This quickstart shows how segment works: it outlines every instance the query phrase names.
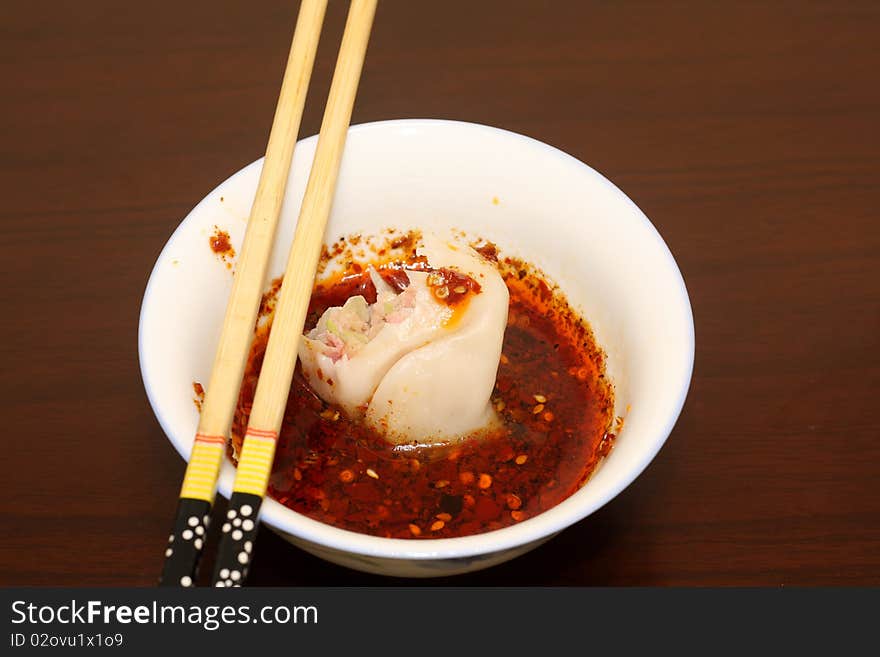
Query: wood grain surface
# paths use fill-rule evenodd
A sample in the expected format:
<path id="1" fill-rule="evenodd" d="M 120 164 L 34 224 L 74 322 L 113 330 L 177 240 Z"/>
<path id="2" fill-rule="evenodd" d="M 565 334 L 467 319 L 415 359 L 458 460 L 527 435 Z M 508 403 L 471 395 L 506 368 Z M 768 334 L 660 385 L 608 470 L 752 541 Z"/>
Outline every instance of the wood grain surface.
<path id="1" fill-rule="evenodd" d="M 439 580 L 395 580 L 361 574 L 312 558 L 263 528 L 251 585 L 880 585 L 880 197 L 878 152 L 880 5 L 873 2 L 384 2 L 379 7 L 352 122 L 405 117 L 443 117 L 490 124 L 529 135 L 565 150 L 610 177 L 646 212 L 666 240 L 682 269 L 694 307 L 697 349 L 693 384 L 681 418 L 657 459 L 634 484 L 602 509 L 530 554 L 480 573 Z M 157 578 L 185 464 L 164 437 L 145 397 L 137 360 L 137 323 L 141 297 L 154 260 L 179 221 L 216 184 L 263 153 L 298 7 L 288 1 L 31 2 L 8 0 L 0 9 L 0 175 L 2 238 L 0 410 L 5 447 L 0 478 L 0 585 L 153 585 Z M 301 134 L 317 133 L 348 3 L 331 1 Z"/>

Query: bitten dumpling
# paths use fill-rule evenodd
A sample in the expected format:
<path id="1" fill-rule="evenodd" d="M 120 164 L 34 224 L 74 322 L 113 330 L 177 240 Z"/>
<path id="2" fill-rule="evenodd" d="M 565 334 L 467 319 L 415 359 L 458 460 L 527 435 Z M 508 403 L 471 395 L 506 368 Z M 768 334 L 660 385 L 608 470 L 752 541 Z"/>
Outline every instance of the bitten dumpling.
<path id="1" fill-rule="evenodd" d="M 494 387 L 507 319 L 509 293 L 498 271 L 470 247 L 449 244 L 431 235 L 424 236 L 418 254 L 426 259 L 431 271 L 406 271 L 410 284 L 399 294 L 375 272 L 370 272 L 377 291 L 377 302 L 371 305 L 361 296 L 350 297 L 343 306 L 329 308 L 300 342 L 299 353 L 305 378 L 322 400 L 339 406 L 351 417 L 362 418 L 394 444 L 429 444 L 455 441 L 498 422 L 489 400 Z"/>

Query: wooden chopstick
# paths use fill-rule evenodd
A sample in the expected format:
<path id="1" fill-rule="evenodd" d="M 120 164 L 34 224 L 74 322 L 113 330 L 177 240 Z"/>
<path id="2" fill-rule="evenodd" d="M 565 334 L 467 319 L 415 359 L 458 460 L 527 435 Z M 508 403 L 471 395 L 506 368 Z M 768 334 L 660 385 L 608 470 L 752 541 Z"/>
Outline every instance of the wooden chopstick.
<path id="1" fill-rule="evenodd" d="M 184 477 L 174 524 L 165 553 L 165 561 L 159 583 L 166 586 L 192 586 L 195 580 L 211 509 L 216 492 L 216 485 L 237 401 L 262 294 L 268 263 L 315 58 L 328 0 L 302 0 L 271 129 L 262 170 L 252 206 L 228 304 L 191 454 Z"/>
<path id="2" fill-rule="evenodd" d="M 330 212 L 345 142 L 378 0 L 352 0 L 349 11 L 308 182 L 306 188 L 279 296 L 236 473 L 235 481 L 220 539 L 213 580 L 214 586 L 241 586 L 247 577 L 257 531 L 257 516 L 266 490 L 297 357 L 297 349 L 313 287 L 325 229 Z"/>

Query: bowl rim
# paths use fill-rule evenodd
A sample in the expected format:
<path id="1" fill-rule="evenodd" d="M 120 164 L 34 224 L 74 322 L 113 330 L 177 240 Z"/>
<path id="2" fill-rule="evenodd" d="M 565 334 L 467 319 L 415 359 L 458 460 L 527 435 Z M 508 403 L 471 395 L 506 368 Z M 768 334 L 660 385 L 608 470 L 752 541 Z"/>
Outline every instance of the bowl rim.
<path id="1" fill-rule="evenodd" d="M 528 136 L 501 128 L 473 122 L 430 118 L 409 118 L 367 122 L 350 126 L 349 135 L 378 130 L 470 130 L 494 135 L 537 150 L 593 178 L 632 209 L 648 230 L 678 285 L 677 294 L 684 310 L 683 325 L 687 330 L 685 350 L 686 364 L 678 384 L 678 394 L 664 425 L 645 437 L 646 443 L 641 460 L 610 486 L 604 495 L 587 504 L 580 501 L 577 492 L 550 509 L 514 525 L 484 533 L 452 538 L 431 538 L 409 539 L 379 537 L 339 528 L 313 519 L 294 511 L 267 496 L 260 511 L 260 520 L 275 530 L 323 547 L 363 556 L 409 560 L 464 559 L 516 548 L 548 538 L 587 517 L 612 500 L 637 479 L 653 460 L 668 438 L 680 415 L 691 385 L 695 352 L 695 336 L 692 307 L 682 274 L 666 242 L 642 210 L 621 190 L 597 170 L 560 149 Z M 165 243 L 151 270 L 141 303 L 138 326 L 138 356 L 142 381 L 153 412 L 167 438 L 185 461 L 188 457 L 191 442 L 181 443 L 163 416 L 147 373 L 144 358 L 144 322 L 158 267 L 184 227 L 216 191 L 244 175 L 248 169 L 262 165 L 262 157 L 232 173 L 203 197 L 182 220 Z M 228 499 L 232 485 L 222 477 L 222 472 L 234 466 L 224 460 L 217 492 Z M 317 141 L 317 134 L 298 140 L 296 150 Z"/>

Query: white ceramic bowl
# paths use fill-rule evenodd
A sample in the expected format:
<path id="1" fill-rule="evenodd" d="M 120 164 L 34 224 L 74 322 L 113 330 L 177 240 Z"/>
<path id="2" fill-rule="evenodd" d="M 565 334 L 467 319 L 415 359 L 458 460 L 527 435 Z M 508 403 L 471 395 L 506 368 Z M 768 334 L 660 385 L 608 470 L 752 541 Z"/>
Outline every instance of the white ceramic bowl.
<path id="1" fill-rule="evenodd" d="M 661 448 L 677 419 L 689 388 L 694 356 L 693 320 L 688 297 L 679 269 L 661 237 L 640 209 L 608 180 L 583 163 L 550 146 L 515 133 L 475 124 L 436 120 L 395 120 L 353 126 L 349 133 L 333 209 L 326 236 L 328 242 L 354 232 L 372 234 L 384 227 L 463 230 L 496 242 L 503 254 L 519 256 L 544 270 L 590 322 L 598 342 L 607 354 L 607 369 L 616 389 L 616 413 L 626 418 L 613 450 L 586 486 L 554 508 L 514 526 L 483 534 L 451 539 L 404 540 L 375 537 L 339 529 L 307 518 L 268 498 L 260 518 L 296 546 L 330 561 L 367 572 L 410 577 L 448 575 L 486 568 L 526 552 L 600 508 L 636 479 Z M 188 459 L 197 423 L 192 382 L 207 380 L 232 280 L 232 274 L 209 249 L 207 240 L 216 225 L 229 232 L 234 246 L 240 246 L 261 165 L 258 160 L 235 174 L 210 193 L 189 213 L 165 245 L 151 274 L 142 304 L 139 332 L 139 355 L 146 392 L 161 426 L 178 452 Z M 282 274 L 316 143 L 313 136 L 298 143 L 269 272 L 272 277 Z M 229 496 L 235 469 L 227 462 L 222 470 L 218 491 Z"/>

